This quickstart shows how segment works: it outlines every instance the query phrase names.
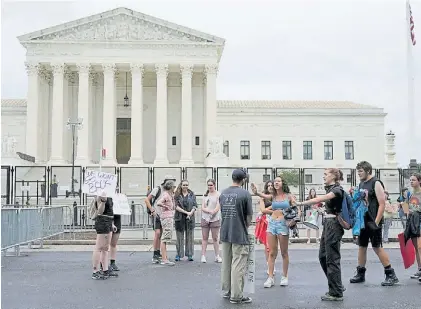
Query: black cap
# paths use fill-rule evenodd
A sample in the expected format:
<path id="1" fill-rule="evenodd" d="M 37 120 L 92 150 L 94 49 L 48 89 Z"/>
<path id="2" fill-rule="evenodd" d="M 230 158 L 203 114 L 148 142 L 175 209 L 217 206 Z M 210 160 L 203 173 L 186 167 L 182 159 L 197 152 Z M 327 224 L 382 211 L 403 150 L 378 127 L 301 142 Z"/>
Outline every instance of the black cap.
<path id="1" fill-rule="evenodd" d="M 232 173 L 232 180 L 235 181 L 241 181 L 245 179 L 248 179 L 249 176 L 244 168 L 240 168 L 242 169 L 235 169 Z"/>

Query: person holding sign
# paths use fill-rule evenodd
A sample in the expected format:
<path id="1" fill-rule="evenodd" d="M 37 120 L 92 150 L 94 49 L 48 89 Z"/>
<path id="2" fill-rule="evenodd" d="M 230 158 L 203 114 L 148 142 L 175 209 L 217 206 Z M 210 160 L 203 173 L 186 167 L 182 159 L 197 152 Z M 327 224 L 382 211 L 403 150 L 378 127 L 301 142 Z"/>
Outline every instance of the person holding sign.
<path id="1" fill-rule="evenodd" d="M 121 215 L 119 214 L 114 214 L 113 221 L 114 226 L 115 224 L 115 229 L 113 229 L 113 231 L 110 244 L 110 267 L 109 265 L 110 270 L 115 271 L 119 271 L 119 269 L 116 264 L 117 245 L 120 236 L 121 228 Z M 119 188 L 117 185 L 116 190 L 116 194 L 120 193 L 119 192 Z"/>
<path id="2" fill-rule="evenodd" d="M 109 268 L 108 257 L 108 253 L 112 236 L 112 232 L 117 230 L 116 226 L 113 223 L 113 202 L 111 198 L 107 198 L 104 191 L 101 196 L 97 196 L 93 202 L 96 210 L 95 214 L 91 218 L 95 220 L 95 230 L 97 234 L 96 241 L 92 258 L 93 270 L 92 279 L 96 280 L 103 279 L 107 279 L 110 277 L 117 277 L 118 275 Z M 101 263 L 102 270 L 99 268 Z"/>

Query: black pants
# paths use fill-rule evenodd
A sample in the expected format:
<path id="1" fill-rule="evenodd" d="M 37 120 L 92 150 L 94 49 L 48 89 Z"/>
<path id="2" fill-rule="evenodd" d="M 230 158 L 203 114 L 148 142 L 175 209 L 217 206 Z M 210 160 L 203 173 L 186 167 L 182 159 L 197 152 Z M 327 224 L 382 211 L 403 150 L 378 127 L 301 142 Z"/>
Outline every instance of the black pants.
<path id="1" fill-rule="evenodd" d="M 341 277 L 341 266 L 340 262 L 341 258 L 340 250 L 341 240 L 344 234 L 344 230 L 336 218 L 326 218 L 324 222 L 324 227 L 320 243 L 319 258 L 320 264 L 328 280 L 329 292 L 330 296 L 343 297 L 343 287 Z"/>

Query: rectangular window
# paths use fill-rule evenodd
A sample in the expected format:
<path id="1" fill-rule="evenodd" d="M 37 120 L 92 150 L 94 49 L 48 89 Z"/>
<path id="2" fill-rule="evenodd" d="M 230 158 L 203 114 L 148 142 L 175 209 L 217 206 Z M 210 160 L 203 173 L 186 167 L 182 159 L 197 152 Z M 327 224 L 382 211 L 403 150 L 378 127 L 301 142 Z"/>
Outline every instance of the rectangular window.
<path id="1" fill-rule="evenodd" d="M 198 146 L 200 145 L 200 140 L 199 136 L 196 136 L 195 139 L 195 145 Z"/>
<path id="2" fill-rule="evenodd" d="M 271 158 L 271 145 L 270 141 L 262 141 L 261 144 L 261 154 L 262 160 L 270 160 Z"/>
<path id="3" fill-rule="evenodd" d="M 240 141 L 240 158 L 243 160 L 249 160 L 250 158 L 250 141 Z"/>
<path id="4" fill-rule="evenodd" d="M 223 152 L 228 158 L 229 156 L 229 141 L 224 141 L 223 148 Z"/>
<path id="5" fill-rule="evenodd" d="M 324 159 L 327 160 L 333 160 L 333 141 L 324 141 Z"/>
<path id="6" fill-rule="evenodd" d="M 352 178 L 351 174 L 347 174 L 346 177 L 346 182 L 348 183 L 352 183 Z"/>
<path id="7" fill-rule="evenodd" d="M 304 141 L 303 144 L 303 159 L 306 160 L 312 160 L 312 141 Z"/>
<path id="8" fill-rule="evenodd" d="M 282 144 L 282 154 L 283 160 L 292 160 L 292 145 L 291 141 L 283 141 Z"/>
<path id="9" fill-rule="evenodd" d="M 353 141 L 345 141 L 345 159 L 348 160 L 354 160 L 354 145 Z"/>
<path id="10" fill-rule="evenodd" d="M 305 183 L 310 184 L 314 183 L 313 182 L 312 179 L 312 175 L 310 174 L 306 174 L 305 177 Z"/>
<path id="11" fill-rule="evenodd" d="M 173 136 L 172 139 L 172 146 L 175 146 L 176 144 L 176 136 Z"/>

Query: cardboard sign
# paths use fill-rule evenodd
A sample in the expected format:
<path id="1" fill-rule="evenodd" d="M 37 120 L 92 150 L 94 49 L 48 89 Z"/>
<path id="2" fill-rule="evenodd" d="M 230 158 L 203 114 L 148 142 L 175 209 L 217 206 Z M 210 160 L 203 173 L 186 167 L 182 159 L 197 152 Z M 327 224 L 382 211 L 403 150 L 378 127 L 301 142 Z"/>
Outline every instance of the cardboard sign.
<path id="1" fill-rule="evenodd" d="M 254 233 L 249 233 L 248 237 L 250 245 L 249 246 L 249 252 L 247 269 L 246 273 L 245 278 L 244 292 L 252 294 L 255 293 L 255 237 Z"/>
<path id="2" fill-rule="evenodd" d="M 119 193 L 121 194 L 115 194 L 113 197 L 113 213 L 116 215 L 131 215 L 131 209 L 126 195 Z"/>
<path id="3" fill-rule="evenodd" d="M 98 171 L 90 170 L 87 169 L 85 172 L 85 179 L 82 188 L 82 192 L 86 194 L 91 195 L 99 196 L 104 192 L 107 197 L 113 197 L 115 194 L 117 182 L 117 175 Z"/>

